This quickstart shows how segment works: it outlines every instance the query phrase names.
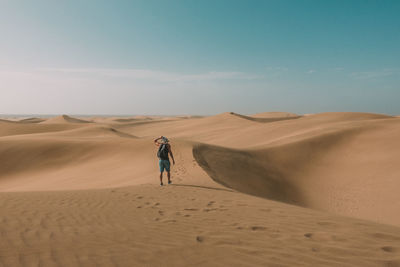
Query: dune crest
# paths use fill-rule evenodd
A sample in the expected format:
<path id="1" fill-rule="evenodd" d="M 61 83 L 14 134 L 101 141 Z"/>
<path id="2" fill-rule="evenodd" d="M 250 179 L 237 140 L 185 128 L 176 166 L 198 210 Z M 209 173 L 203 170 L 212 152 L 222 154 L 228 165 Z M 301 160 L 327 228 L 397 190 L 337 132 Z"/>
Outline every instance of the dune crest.
<path id="1" fill-rule="evenodd" d="M 257 122 L 273 122 L 285 120 L 297 119 L 301 117 L 302 116 L 294 115 L 282 114 L 282 116 L 280 116 L 277 114 L 271 115 L 273 116 L 269 116 L 266 114 L 258 114 L 255 116 L 247 116 L 231 112 L 231 114 L 241 118 Z"/>
<path id="2" fill-rule="evenodd" d="M 250 115 L 251 117 L 256 118 L 275 118 L 292 117 L 297 117 L 300 115 L 288 112 L 280 112 L 274 111 L 276 112 L 266 112 L 258 113 Z"/>

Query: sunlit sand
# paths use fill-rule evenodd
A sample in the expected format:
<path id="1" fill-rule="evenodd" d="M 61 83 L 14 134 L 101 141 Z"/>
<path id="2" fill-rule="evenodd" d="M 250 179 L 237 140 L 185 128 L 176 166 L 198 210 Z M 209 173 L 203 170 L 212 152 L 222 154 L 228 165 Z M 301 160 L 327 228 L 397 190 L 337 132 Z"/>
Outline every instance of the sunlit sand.
<path id="1" fill-rule="evenodd" d="M 0 121 L 0 266 L 400 266 L 400 117 L 363 113 L 323 113 L 304 116 L 282 112 L 270 112 L 251 115 L 243 115 L 229 112 L 209 117 L 180 116 L 176 117 L 137 116 L 127 117 L 78 117 L 29 118 Z M 170 139 L 176 163 L 172 168 L 172 185 L 159 186 L 156 150 L 152 140 L 162 134 Z"/>

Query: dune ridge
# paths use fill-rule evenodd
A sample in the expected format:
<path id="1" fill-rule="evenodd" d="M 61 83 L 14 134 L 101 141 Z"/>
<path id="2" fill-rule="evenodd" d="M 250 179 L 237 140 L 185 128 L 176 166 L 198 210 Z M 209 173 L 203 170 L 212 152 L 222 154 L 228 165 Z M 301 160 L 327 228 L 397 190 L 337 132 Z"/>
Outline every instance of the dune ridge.
<path id="1" fill-rule="evenodd" d="M 232 115 L 245 119 L 257 122 L 272 122 L 286 120 L 297 119 L 301 117 L 301 116 L 294 115 L 282 114 L 282 116 L 275 116 L 279 114 L 275 114 L 273 115 L 265 114 L 257 114 L 254 116 L 247 116 L 231 112 Z"/>
<path id="2" fill-rule="evenodd" d="M 300 116 L 300 115 L 293 113 L 287 112 L 283 112 L 275 111 L 273 112 L 263 112 L 250 115 L 251 117 L 260 118 L 271 118 L 292 117 L 296 117 Z"/>

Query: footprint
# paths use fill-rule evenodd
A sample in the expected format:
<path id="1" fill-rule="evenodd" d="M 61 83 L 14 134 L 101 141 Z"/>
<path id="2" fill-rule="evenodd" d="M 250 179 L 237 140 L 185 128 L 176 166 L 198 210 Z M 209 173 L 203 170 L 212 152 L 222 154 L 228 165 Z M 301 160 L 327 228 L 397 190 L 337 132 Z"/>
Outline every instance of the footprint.
<path id="1" fill-rule="evenodd" d="M 202 236 L 196 236 L 196 241 L 201 243 L 202 242 L 204 241 L 204 237 Z"/>
<path id="2" fill-rule="evenodd" d="M 223 209 L 211 208 L 204 208 L 203 211 L 206 212 L 214 211 L 219 210 L 225 210 L 227 209 Z"/>
<path id="3" fill-rule="evenodd" d="M 266 230 L 266 227 L 260 226 L 253 226 L 249 228 L 254 231 Z"/>
<path id="4" fill-rule="evenodd" d="M 324 242 L 337 241 L 341 242 L 346 241 L 346 239 L 342 237 L 334 235 L 334 234 L 327 232 L 316 232 L 314 233 L 305 233 L 304 236 L 305 237 L 312 240 L 320 242 Z"/>
<path id="5" fill-rule="evenodd" d="M 208 207 L 212 206 L 215 202 L 216 201 L 210 201 L 207 205 Z"/>
<path id="6" fill-rule="evenodd" d="M 312 237 L 312 233 L 308 233 L 304 234 L 305 237 L 310 238 Z"/>
<path id="7" fill-rule="evenodd" d="M 168 220 L 164 220 L 163 222 L 165 223 L 172 222 L 176 222 L 176 220 L 172 219 Z"/>
<path id="8" fill-rule="evenodd" d="M 194 208 L 186 208 L 183 210 L 190 211 L 198 211 L 198 209 Z"/>
<path id="9" fill-rule="evenodd" d="M 385 246 L 380 248 L 382 249 L 382 250 L 386 252 L 396 252 L 397 250 L 397 249 L 391 246 Z"/>
<path id="10" fill-rule="evenodd" d="M 164 212 L 160 210 L 158 211 L 159 215 L 163 216 L 164 214 Z"/>

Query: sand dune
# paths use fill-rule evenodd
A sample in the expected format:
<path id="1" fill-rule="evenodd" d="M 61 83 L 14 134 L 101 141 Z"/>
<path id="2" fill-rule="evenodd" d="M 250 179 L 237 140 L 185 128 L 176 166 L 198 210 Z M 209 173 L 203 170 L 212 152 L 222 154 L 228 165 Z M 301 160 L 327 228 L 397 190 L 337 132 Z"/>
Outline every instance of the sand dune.
<path id="1" fill-rule="evenodd" d="M 281 112 L 272 112 L 247 116 L 234 113 L 225 113 L 208 117 L 167 117 L 91 118 L 93 122 L 62 116 L 40 122 L 30 118 L 27 122 L 0 121 L 0 235 L 0 266 L 292 266 L 400 266 L 400 179 L 400 118 L 377 114 L 357 113 L 324 113 L 305 116 Z M 159 187 L 156 153 L 153 138 L 164 134 L 170 138 L 177 164 L 172 169 L 173 185 Z"/>
<path id="2" fill-rule="evenodd" d="M 62 115 L 60 116 L 48 119 L 41 123 L 47 124 L 54 123 L 58 124 L 67 123 L 91 123 L 90 121 L 74 118 L 67 115 Z"/>
<path id="3" fill-rule="evenodd" d="M 356 128 L 321 134 L 277 146 L 269 146 L 260 149 L 240 150 L 202 144 L 195 147 L 193 151 L 194 156 L 206 172 L 216 181 L 239 191 L 267 198 L 301 206 L 333 212 L 345 215 L 400 225 L 400 217 L 396 210 L 400 208 L 398 201 L 398 194 L 400 170 L 397 166 L 400 155 L 400 145 L 398 134 L 400 130 L 400 120 L 396 123 L 382 125 L 383 129 Z"/>

